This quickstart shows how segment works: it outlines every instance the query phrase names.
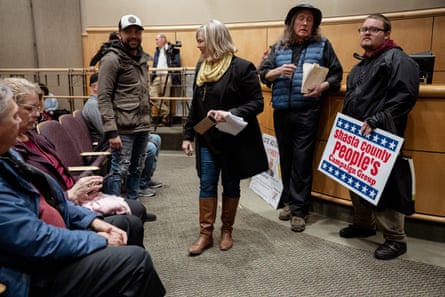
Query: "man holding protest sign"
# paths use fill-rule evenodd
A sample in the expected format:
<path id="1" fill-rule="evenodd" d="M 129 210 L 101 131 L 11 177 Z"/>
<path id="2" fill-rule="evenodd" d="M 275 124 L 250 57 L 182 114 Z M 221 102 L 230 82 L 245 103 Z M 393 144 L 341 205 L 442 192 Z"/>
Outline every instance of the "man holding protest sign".
<path id="1" fill-rule="evenodd" d="M 364 51 L 363 56 L 353 55 L 361 61 L 353 67 L 347 78 L 347 90 L 344 102 L 343 113 L 363 122 L 360 131 L 363 135 L 369 135 L 374 129 L 379 128 L 403 137 L 409 113 L 415 104 L 419 86 L 419 72 L 416 62 L 407 55 L 390 39 L 391 23 L 389 19 L 379 14 L 368 15 L 359 31 L 360 37 L 360 44 Z M 367 237 L 376 234 L 376 229 L 382 232 L 385 239 L 384 243 L 377 248 L 374 254 L 375 258 L 384 260 L 393 259 L 405 253 L 407 249 L 404 222 L 405 216 L 401 213 L 387 207 L 383 209 L 376 208 L 370 204 L 364 203 L 360 196 L 350 190 L 354 211 L 353 224 L 340 230 L 340 236 L 346 238 Z"/>

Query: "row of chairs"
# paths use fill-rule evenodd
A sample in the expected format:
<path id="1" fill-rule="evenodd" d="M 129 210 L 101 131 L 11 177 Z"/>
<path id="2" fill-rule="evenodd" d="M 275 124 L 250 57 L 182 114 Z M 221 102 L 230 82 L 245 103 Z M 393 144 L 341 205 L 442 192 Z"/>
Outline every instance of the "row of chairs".
<path id="1" fill-rule="evenodd" d="M 41 122 L 37 126 L 37 132 L 45 137 L 53 143 L 57 152 L 74 177 L 77 178 L 94 174 L 102 174 L 106 173 L 109 165 L 109 161 L 110 151 L 95 151 L 90 132 L 84 119 L 80 111 L 76 111 L 72 114 L 64 114 L 57 120 L 50 120 Z"/>

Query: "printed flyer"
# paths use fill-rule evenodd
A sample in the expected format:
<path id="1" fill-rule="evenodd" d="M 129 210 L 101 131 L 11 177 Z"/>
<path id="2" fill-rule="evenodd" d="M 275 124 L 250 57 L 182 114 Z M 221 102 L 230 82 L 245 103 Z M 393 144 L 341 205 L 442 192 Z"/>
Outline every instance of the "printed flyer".
<path id="1" fill-rule="evenodd" d="M 250 188 L 257 194 L 273 207 L 277 209 L 281 195 L 282 189 L 282 185 L 280 169 L 279 162 L 279 154 L 277 142 L 275 137 L 267 134 L 263 134 L 263 141 L 268 158 L 269 164 L 269 168 L 266 172 L 253 176 L 250 183 Z"/>
<path id="2" fill-rule="evenodd" d="M 338 113 L 331 131 L 318 168 L 322 173 L 333 179 L 357 194 L 367 201 L 374 205 L 377 205 L 392 168 L 402 146 L 404 139 L 398 136 L 377 128 L 370 135 L 365 136 L 360 133 L 362 122 L 348 116 Z"/>

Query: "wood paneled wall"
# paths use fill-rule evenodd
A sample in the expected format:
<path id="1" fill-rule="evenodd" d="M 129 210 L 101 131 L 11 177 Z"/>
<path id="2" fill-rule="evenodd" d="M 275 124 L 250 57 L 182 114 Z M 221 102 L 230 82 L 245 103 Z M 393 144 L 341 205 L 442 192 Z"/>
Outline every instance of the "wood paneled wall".
<path id="1" fill-rule="evenodd" d="M 445 30 L 445 8 L 399 13 L 386 14 L 392 20 L 393 28 L 391 37 L 409 54 L 430 50 L 436 55 L 435 72 L 433 78 L 433 83 L 445 83 Z M 227 24 L 238 49 L 238 55 L 251 61 L 256 64 L 260 61 L 264 50 L 281 36 L 283 29 L 283 22 L 266 22 L 261 23 Z M 332 43 L 345 71 L 345 77 L 356 61 L 352 56 L 354 52 L 361 53 L 362 51 L 359 46 L 357 29 L 361 24 L 365 16 L 353 16 L 340 18 L 324 18 L 321 27 L 321 31 Z M 143 36 L 143 49 L 152 56 L 155 48 L 155 35 L 161 32 L 165 33 L 171 42 L 178 40 L 182 41 L 181 55 L 183 67 L 194 67 L 199 57 L 199 51 L 196 47 L 195 32 L 198 26 L 190 26 L 146 27 Z M 87 66 L 90 59 L 96 52 L 102 43 L 108 39 L 108 33 L 117 28 L 87 28 L 82 37 L 84 65 Z"/>
<path id="2" fill-rule="evenodd" d="M 445 204 L 442 200 L 443 184 L 445 177 L 445 138 L 440 136 L 445 127 L 445 8 L 401 13 L 394 13 L 386 15 L 393 21 L 392 38 L 409 54 L 431 50 L 436 57 L 433 85 L 422 86 L 420 98 L 414 110 L 410 115 L 406 135 L 405 151 L 414 158 L 417 182 L 416 211 L 415 217 L 445 223 Z M 278 39 L 284 29 L 282 23 L 227 24 L 239 51 L 238 55 L 247 59 L 256 64 L 260 61 L 264 50 Z M 358 40 L 358 29 L 366 16 L 356 16 L 352 17 L 324 19 L 321 26 L 322 34 L 329 38 L 344 68 L 345 76 L 357 61 L 352 56 L 354 52 L 361 53 Z M 143 45 L 145 51 L 152 55 L 154 50 L 154 39 L 157 33 L 164 32 L 170 41 L 181 40 L 183 45 L 181 52 L 183 67 L 193 67 L 199 57 L 199 52 L 196 48 L 195 33 L 197 26 L 188 27 L 158 27 L 145 29 Z M 344 90 L 344 86 L 342 91 L 325 101 L 316 150 L 315 167 L 320 158 L 333 121 L 337 112 L 342 109 Z M 313 195 L 342 204 L 350 205 L 349 194 L 345 188 L 315 170 Z M 85 67 L 100 46 L 108 37 L 109 32 L 114 29 L 88 28 L 83 36 L 83 51 Z M 274 135 L 270 88 L 263 87 L 265 102 L 265 111 L 258 116 L 263 133 Z"/>
<path id="3" fill-rule="evenodd" d="M 415 218 L 445 223 L 445 203 L 443 199 L 443 184 L 445 180 L 445 138 L 441 136 L 445 126 L 445 84 L 440 85 L 422 85 L 417 103 L 409 116 L 405 136 L 404 153 L 413 158 L 415 168 L 416 184 L 416 214 L 412 216 Z M 347 189 L 317 170 L 320 160 L 337 113 L 342 110 L 343 100 L 345 90 L 343 87 L 340 92 L 330 96 L 323 101 L 313 167 L 314 177 L 312 190 L 313 195 L 342 205 L 351 205 L 349 194 Z M 263 133 L 274 135 L 272 116 L 272 107 L 268 103 L 259 118 Z M 265 101 L 270 103 L 271 97 L 271 90 L 263 89 Z"/>

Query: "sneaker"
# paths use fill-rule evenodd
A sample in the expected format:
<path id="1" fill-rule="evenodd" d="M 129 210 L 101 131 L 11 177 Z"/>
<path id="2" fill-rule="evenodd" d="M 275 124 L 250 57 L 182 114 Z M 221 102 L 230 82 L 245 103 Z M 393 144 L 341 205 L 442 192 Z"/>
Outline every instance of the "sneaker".
<path id="1" fill-rule="evenodd" d="M 301 217 L 296 216 L 292 216 L 291 221 L 291 230 L 295 232 L 301 232 L 305 230 L 305 219 Z"/>
<path id="2" fill-rule="evenodd" d="M 291 219 L 292 215 L 291 211 L 288 205 L 284 205 L 286 206 L 279 212 L 279 217 L 278 217 L 280 220 L 287 221 Z"/>
<path id="3" fill-rule="evenodd" d="M 152 222 L 157 220 L 157 216 L 154 214 L 149 213 L 147 212 L 145 216 L 145 222 Z"/>
<path id="4" fill-rule="evenodd" d="M 375 258 L 382 260 L 387 260 L 394 259 L 403 254 L 406 253 L 407 249 L 407 244 L 404 242 L 397 241 L 385 240 L 384 244 L 381 245 L 376 249 L 374 254 Z"/>
<path id="5" fill-rule="evenodd" d="M 362 238 L 372 236 L 376 234 L 376 230 L 365 227 L 357 226 L 359 225 L 350 224 L 349 226 L 344 228 L 339 231 L 339 235 L 344 238 Z"/>
<path id="6" fill-rule="evenodd" d="M 164 185 L 160 182 L 156 181 L 152 179 L 149 180 L 151 181 L 149 181 L 147 186 L 153 189 L 159 188 L 163 186 Z"/>
<path id="7" fill-rule="evenodd" d="M 139 192 L 139 196 L 148 197 L 152 197 L 156 195 L 156 191 L 152 189 L 147 187 L 148 188 L 142 189 L 140 189 Z"/>

